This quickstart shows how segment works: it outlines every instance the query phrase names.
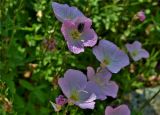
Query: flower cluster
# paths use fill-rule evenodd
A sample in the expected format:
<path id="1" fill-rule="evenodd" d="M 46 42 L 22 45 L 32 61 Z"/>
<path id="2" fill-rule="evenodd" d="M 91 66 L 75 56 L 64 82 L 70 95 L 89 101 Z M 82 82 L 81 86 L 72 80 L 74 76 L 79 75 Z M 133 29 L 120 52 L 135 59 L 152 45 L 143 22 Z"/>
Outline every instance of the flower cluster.
<path id="1" fill-rule="evenodd" d="M 95 31 L 91 28 L 92 20 L 88 18 L 79 10 L 75 7 L 71 7 L 66 4 L 60 4 L 53 1 L 52 5 L 54 13 L 56 17 L 62 24 L 61 31 L 64 37 L 67 44 L 69 50 L 75 54 L 80 54 L 78 53 L 84 52 L 84 47 L 93 47 L 92 51 L 95 56 L 100 63 L 100 65 L 96 71 L 91 67 L 87 67 L 87 75 L 80 71 L 79 70 L 69 69 L 65 72 L 63 78 L 59 78 L 58 83 L 63 93 L 67 98 L 67 99 L 62 96 L 56 97 L 56 104 L 51 103 L 56 110 L 59 111 L 56 107 L 60 107 L 67 103 L 70 105 L 76 105 L 83 109 L 94 109 L 95 105 L 95 101 L 96 99 L 100 100 L 104 100 L 108 97 L 116 98 L 119 88 L 116 82 L 112 81 L 111 78 L 113 73 L 118 73 L 122 68 L 126 67 L 130 63 L 128 55 L 117 46 L 113 43 L 107 40 L 100 40 L 97 46 L 94 45 L 97 43 L 98 37 Z M 147 51 L 141 48 L 141 42 L 136 41 L 132 44 L 126 44 L 127 49 L 134 61 L 137 61 L 142 58 L 146 58 L 150 55 Z M 105 111 L 105 115 L 130 115 L 130 111 L 127 105 L 120 105 L 119 107 L 115 108 L 108 106 Z M 139 16 L 144 19 L 139 12 Z"/>

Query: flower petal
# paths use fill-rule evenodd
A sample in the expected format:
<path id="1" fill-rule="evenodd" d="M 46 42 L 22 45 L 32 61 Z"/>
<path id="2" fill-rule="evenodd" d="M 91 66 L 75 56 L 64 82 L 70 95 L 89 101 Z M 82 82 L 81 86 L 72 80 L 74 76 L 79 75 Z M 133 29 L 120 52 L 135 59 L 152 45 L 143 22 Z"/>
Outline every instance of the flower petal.
<path id="1" fill-rule="evenodd" d="M 94 109 L 95 105 L 95 102 L 91 102 L 87 103 L 83 103 L 77 104 L 80 108 L 85 109 Z"/>
<path id="2" fill-rule="evenodd" d="M 52 2 L 52 7 L 56 17 L 59 21 L 64 22 L 66 20 L 75 19 L 76 17 L 80 17 L 84 16 L 81 11 L 80 11 L 75 7 L 70 7 L 66 4 L 61 4 L 54 2 Z"/>
<path id="3" fill-rule="evenodd" d="M 104 59 L 105 55 L 105 51 L 103 47 L 99 45 L 94 47 L 93 47 L 92 51 L 95 56 L 96 56 L 97 60 L 99 60 L 101 63 Z"/>
<path id="4" fill-rule="evenodd" d="M 118 89 L 119 89 L 118 86 L 115 82 L 111 81 L 109 82 L 108 82 L 106 86 L 103 91 L 104 91 L 107 96 L 110 96 L 114 98 L 117 97 Z"/>
<path id="5" fill-rule="evenodd" d="M 148 58 L 149 57 L 149 53 L 145 50 L 143 49 L 141 49 L 137 52 L 139 53 L 135 56 L 131 55 L 131 56 L 134 61 L 138 61 L 139 60 L 142 58 Z"/>
<path id="6" fill-rule="evenodd" d="M 92 29 L 87 29 L 86 31 L 85 29 L 81 36 L 81 38 L 83 41 L 84 46 L 89 46 L 90 47 L 94 46 L 97 42 L 98 37 L 94 30 Z"/>
<path id="7" fill-rule="evenodd" d="M 71 38 L 70 32 L 75 29 L 76 29 L 74 22 L 70 20 L 65 20 L 67 21 L 64 21 L 63 25 L 62 23 L 61 31 L 66 41 L 71 42 L 72 40 L 72 36 Z"/>
<path id="8" fill-rule="evenodd" d="M 87 67 L 87 76 L 90 81 L 95 74 L 95 72 L 93 68 L 91 67 Z"/>
<path id="9" fill-rule="evenodd" d="M 101 62 L 105 59 L 104 58 L 108 57 L 108 58 L 112 57 L 113 53 L 115 53 L 115 52 L 118 48 L 116 45 L 109 41 L 105 40 L 100 40 L 98 46 L 96 46 L 93 48 L 93 52 L 97 59 Z"/>
<path id="10" fill-rule="evenodd" d="M 139 55 L 141 55 L 141 57 L 146 58 L 150 57 L 149 56 L 149 55 L 148 51 L 147 51 L 143 49 L 140 51 L 139 50 Z"/>
<path id="11" fill-rule="evenodd" d="M 106 96 L 101 89 L 95 82 L 91 81 L 90 80 L 87 84 L 86 89 L 87 90 L 91 93 L 94 93 L 96 95 L 96 99 L 105 100 L 107 97 Z"/>
<path id="12" fill-rule="evenodd" d="M 82 42 L 83 42 L 84 46 L 90 46 L 90 47 L 94 46 L 97 42 L 97 37 L 98 39 L 97 35 L 94 30 L 90 28 L 92 24 L 92 20 L 88 18 L 84 17 L 79 17 L 74 20 L 76 28 L 78 28 L 79 24 L 84 24 L 83 30 L 80 37 Z"/>
<path id="13" fill-rule="evenodd" d="M 92 93 L 96 94 L 97 99 L 104 100 L 108 97 L 107 96 L 117 97 L 115 96 L 117 96 L 118 88 L 118 87 L 115 82 L 109 81 L 111 77 L 111 73 L 106 69 L 102 69 L 98 71 L 95 75 L 91 77 L 90 81 L 87 83 L 86 90 Z"/>
<path id="14" fill-rule="evenodd" d="M 134 41 L 134 43 L 133 43 L 135 48 L 141 48 L 142 46 L 142 44 L 138 41 Z"/>
<path id="15" fill-rule="evenodd" d="M 125 45 L 128 51 L 131 52 L 135 50 L 136 49 L 140 49 L 142 45 L 141 44 L 139 41 L 134 41 L 133 44 L 130 44 L 128 43 Z"/>
<path id="16" fill-rule="evenodd" d="M 105 50 L 108 49 L 109 51 L 114 51 L 118 49 L 118 47 L 113 43 L 107 40 L 100 40 L 99 45 L 105 48 Z M 114 52 L 112 52 L 112 53 L 113 53 Z"/>
<path id="17" fill-rule="evenodd" d="M 64 75 L 64 78 L 59 78 L 58 83 L 62 90 L 65 95 L 69 98 L 70 98 L 70 95 L 73 90 L 81 90 L 85 88 L 87 83 L 87 79 L 85 75 L 81 72 L 77 70 L 70 69 L 66 71 Z"/>
<path id="18" fill-rule="evenodd" d="M 110 64 L 107 65 L 107 68 L 113 73 L 117 73 L 124 67 L 128 65 L 129 65 L 129 59 L 128 55 L 123 52 L 124 51 L 118 50 L 116 51 L 115 52 L 112 56 L 113 57 L 109 59 L 112 59 L 110 60 Z"/>
<path id="19" fill-rule="evenodd" d="M 94 100 L 96 99 L 96 95 L 92 93 L 87 91 L 86 89 L 85 91 L 81 91 L 79 94 L 79 96 L 80 100 L 78 102 L 74 103 L 79 106 L 83 109 L 88 109 L 86 108 L 90 109 L 93 109 L 95 104 Z"/>
<path id="20" fill-rule="evenodd" d="M 113 109 L 111 106 L 106 107 L 105 111 L 105 115 L 130 115 L 130 111 L 127 105 L 122 105 L 118 106 L 118 107 Z"/>
<path id="21" fill-rule="evenodd" d="M 96 95 L 95 94 L 90 92 L 85 88 L 85 90 L 84 91 L 80 91 L 79 95 L 80 101 L 81 102 L 91 102 L 95 100 L 96 99 Z"/>
<path id="22" fill-rule="evenodd" d="M 81 41 L 75 41 L 71 42 L 67 42 L 68 47 L 70 51 L 76 54 L 78 54 L 82 52 L 84 52 L 84 47 Z"/>
<path id="23" fill-rule="evenodd" d="M 104 82 L 104 83 L 108 82 L 111 78 L 112 74 L 107 70 L 109 69 L 103 68 L 99 69 L 98 68 L 98 72 L 97 70 L 95 77 L 94 75 L 94 78 L 99 77 L 97 78 L 101 79 L 102 83 Z"/>
<path id="24" fill-rule="evenodd" d="M 81 23 L 84 24 L 84 30 L 83 28 L 84 31 L 90 29 L 92 24 L 92 20 L 90 18 L 84 17 L 77 17 L 74 21 L 77 28 L 79 27 L 77 26 Z"/>

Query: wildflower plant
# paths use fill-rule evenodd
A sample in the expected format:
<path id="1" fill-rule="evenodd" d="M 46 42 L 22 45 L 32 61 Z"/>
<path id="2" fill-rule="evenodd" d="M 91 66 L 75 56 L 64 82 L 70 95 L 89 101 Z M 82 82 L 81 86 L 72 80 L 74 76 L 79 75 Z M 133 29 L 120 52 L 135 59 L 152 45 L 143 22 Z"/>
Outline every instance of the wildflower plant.
<path id="1" fill-rule="evenodd" d="M 138 93 L 142 93 L 141 89 L 155 88 L 159 85 L 160 71 L 160 41 L 159 37 L 160 29 L 160 17 L 159 0 L 124 0 L 123 2 L 119 0 L 33 0 L 1 0 L 0 5 L 0 19 L 2 23 L 0 23 L 0 110 L 0 115 L 47 115 L 54 114 L 61 115 L 103 115 L 124 114 L 143 115 L 146 109 L 153 109 L 156 107 L 147 107 L 151 99 L 156 102 L 156 98 L 147 99 L 146 101 L 142 101 L 136 106 L 133 98 L 140 99 L 133 94 Z"/>
<path id="2" fill-rule="evenodd" d="M 91 28 L 92 20 L 84 16 L 85 15 L 75 7 L 70 7 L 66 4 L 60 4 L 53 1 L 52 5 L 54 13 L 58 20 L 62 22 L 61 31 L 67 43 L 68 49 L 75 54 L 80 54 L 78 53 L 84 52 L 84 47 L 93 47 L 92 51 L 95 56 L 100 63 L 100 67 L 98 67 L 96 72 L 92 67 L 87 67 L 87 77 L 82 71 L 72 69 L 68 69 L 64 74 L 64 78 L 59 78 L 58 83 L 63 93 L 67 98 L 68 105 L 76 105 L 83 109 L 94 109 L 95 105 L 95 100 L 98 99 L 102 101 L 108 98 L 109 96 L 116 99 L 119 87 L 114 81 L 110 80 L 112 76 L 112 73 L 117 73 L 123 68 L 129 65 L 130 61 L 128 56 L 125 52 L 121 50 L 113 43 L 107 40 L 103 39 L 99 41 L 98 45 L 94 46 L 97 43 L 98 37 L 95 31 Z M 141 48 L 140 42 L 136 41 L 132 44 L 126 44 L 126 47 L 130 54 L 132 58 L 136 61 L 142 58 L 147 58 L 149 55 L 147 51 Z M 105 115 L 130 115 L 130 111 L 127 105 L 121 105 L 118 107 L 113 109 L 112 107 L 108 106 L 105 111 Z M 63 97 L 56 98 L 58 104 L 62 106 L 64 102 Z M 141 12 L 137 14 L 139 15 L 141 21 L 145 19 Z"/>

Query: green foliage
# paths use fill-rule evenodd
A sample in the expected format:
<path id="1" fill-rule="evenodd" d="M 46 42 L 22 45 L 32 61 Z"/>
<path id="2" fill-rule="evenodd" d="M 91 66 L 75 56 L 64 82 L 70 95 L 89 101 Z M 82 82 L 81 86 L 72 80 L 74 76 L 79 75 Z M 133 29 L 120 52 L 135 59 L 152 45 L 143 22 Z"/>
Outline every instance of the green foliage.
<path id="1" fill-rule="evenodd" d="M 51 5 L 52 0 L 1 0 L 0 5 L 0 47 L 0 112 L 3 115 L 7 115 L 11 114 L 16 115 L 40 115 L 55 114 L 55 113 L 48 100 L 54 101 L 59 94 L 62 94 L 57 83 L 57 79 L 62 76 L 66 70 L 71 68 L 75 69 L 79 69 L 84 72 L 86 72 L 86 67 L 89 66 L 98 67 L 99 63 L 93 55 L 91 49 L 92 48 L 86 48 L 84 53 L 77 55 L 75 55 L 68 51 L 66 43 L 60 31 L 61 25 L 54 16 Z M 138 40 L 142 43 L 144 48 L 150 52 L 150 57 L 146 60 L 142 60 L 138 62 L 132 62 L 134 67 L 134 72 L 131 72 L 131 67 L 127 67 L 118 74 L 113 75 L 112 79 L 116 81 L 120 86 L 120 90 L 117 99 L 110 98 L 103 102 L 97 100 L 96 109 L 92 110 L 82 110 L 77 107 L 70 106 L 68 109 L 71 115 L 80 115 L 89 114 L 93 115 L 104 114 L 105 107 L 108 105 L 114 105 L 123 103 L 125 100 L 125 95 L 134 90 L 135 89 L 145 87 L 145 83 L 140 80 L 141 76 L 146 79 L 153 75 L 158 76 L 160 73 L 155 69 L 160 59 L 160 6 L 157 5 L 157 0 L 116 0 L 112 1 L 98 0 L 57 0 L 57 2 L 64 3 L 75 6 L 83 12 L 87 16 L 94 20 L 92 25 L 99 37 L 99 39 L 107 39 L 117 44 L 120 48 L 125 50 L 124 44 L 128 42 L 133 42 L 134 40 Z M 140 10 L 144 10 L 146 14 L 147 19 L 143 22 L 133 19 L 134 15 Z M 52 50 L 48 50 L 43 43 L 45 39 L 55 41 L 55 48 Z M 137 110 L 133 110 L 133 115 L 138 115 Z M 65 109 L 63 107 L 62 113 Z"/>

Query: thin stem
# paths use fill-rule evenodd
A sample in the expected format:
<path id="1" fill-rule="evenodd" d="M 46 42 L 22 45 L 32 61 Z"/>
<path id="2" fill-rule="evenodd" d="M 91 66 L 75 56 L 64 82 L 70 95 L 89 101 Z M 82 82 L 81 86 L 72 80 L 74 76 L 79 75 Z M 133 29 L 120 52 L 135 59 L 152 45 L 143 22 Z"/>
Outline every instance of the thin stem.
<path id="1" fill-rule="evenodd" d="M 68 107 L 69 109 L 69 105 L 68 103 L 64 111 L 64 115 L 67 115 Z"/>
<path id="2" fill-rule="evenodd" d="M 59 111 L 55 113 L 57 114 L 58 115 L 59 115 Z"/>
<path id="3" fill-rule="evenodd" d="M 16 32 L 16 26 L 15 22 L 17 17 L 16 17 L 19 10 L 21 10 L 22 6 L 23 0 L 21 0 L 19 6 L 15 11 L 14 14 L 15 12 L 15 16 L 13 18 L 13 31 L 11 36 L 11 40 L 12 40 Z"/>
<path id="4" fill-rule="evenodd" d="M 56 21 L 53 26 L 53 34 L 52 32 L 51 36 L 54 36 L 55 31 L 57 27 L 58 22 Z"/>
<path id="5" fill-rule="evenodd" d="M 148 100 L 140 107 L 140 111 L 141 111 L 149 104 L 150 104 L 151 101 L 160 93 L 160 89 Z"/>

